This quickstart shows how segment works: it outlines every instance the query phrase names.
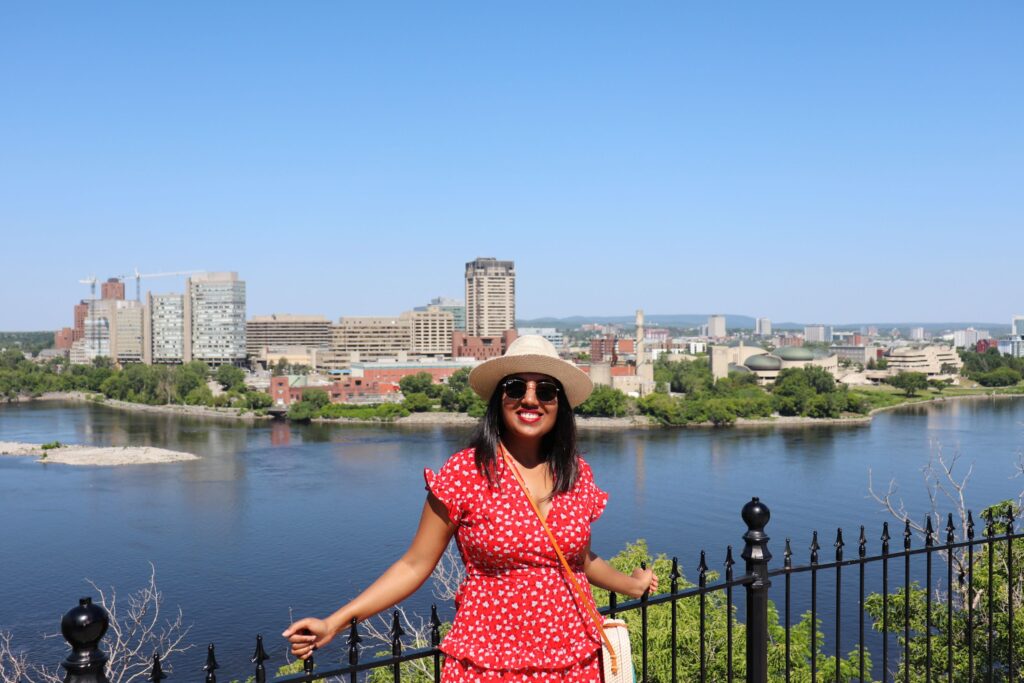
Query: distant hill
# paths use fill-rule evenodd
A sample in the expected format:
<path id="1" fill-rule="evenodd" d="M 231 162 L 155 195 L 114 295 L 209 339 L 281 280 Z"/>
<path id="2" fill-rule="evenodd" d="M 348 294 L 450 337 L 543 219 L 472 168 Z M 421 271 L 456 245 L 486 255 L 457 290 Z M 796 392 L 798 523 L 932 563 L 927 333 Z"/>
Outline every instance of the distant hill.
<path id="1" fill-rule="evenodd" d="M 856 330 L 870 326 L 877 327 L 880 332 L 885 332 L 894 328 L 905 330 L 915 327 L 921 327 L 931 333 L 968 328 L 985 329 L 997 336 L 1008 332 L 1010 326 L 1006 323 L 982 322 L 860 322 L 856 323 L 831 323 L 835 330 Z M 574 316 L 562 318 L 551 317 L 517 320 L 517 327 L 553 327 L 563 329 L 572 329 L 588 323 L 607 324 L 617 324 L 632 327 L 635 321 L 635 315 L 597 315 L 595 316 Z M 684 327 L 698 327 L 707 323 L 709 314 L 645 314 L 645 323 L 649 326 Z M 725 314 L 727 329 L 754 329 L 755 317 L 736 314 Z M 773 330 L 797 330 L 802 332 L 806 325 L 815 323 L 789 322 L 772 322 Z"/>

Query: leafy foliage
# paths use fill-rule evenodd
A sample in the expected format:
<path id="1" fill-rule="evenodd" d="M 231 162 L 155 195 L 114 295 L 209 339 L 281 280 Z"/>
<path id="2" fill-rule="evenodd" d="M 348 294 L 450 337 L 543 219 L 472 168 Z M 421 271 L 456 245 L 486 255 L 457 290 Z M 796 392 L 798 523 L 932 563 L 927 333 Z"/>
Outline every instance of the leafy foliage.
<path id="1" fill-rule="evenodd" d="M 901 371 L 895 376 L 885 379 L 887 383 L 903 391 L 907 397 L 913 397 L 918 391 L 922 391 L 928 388 L 928 382 L 926 374 L 918 372 L 911 372 Z"/>
<path id="2" fill-rule="evenodd" d="M 618 417 L 625 416 L 629 410 L 629 401 L 627 396 L 619 390 L 608 386 L 599 385 L 594 387 L 593 391 L 586 401 L 576 407 L 575 412 L 580 415 L 587 417 Z"/>

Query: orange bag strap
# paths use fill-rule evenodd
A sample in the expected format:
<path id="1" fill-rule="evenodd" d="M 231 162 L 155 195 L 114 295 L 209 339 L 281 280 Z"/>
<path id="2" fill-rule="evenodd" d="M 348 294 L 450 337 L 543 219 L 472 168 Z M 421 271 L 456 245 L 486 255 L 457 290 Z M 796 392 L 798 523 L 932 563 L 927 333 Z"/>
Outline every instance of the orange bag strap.
<path id="1" fill-rule="evenodd" d="M 506 462 L 544 529 L 561 563 L 563 569 L 577 595 L 578 601 L 585 606 L 607 648 L 611 658 L 611 669 L 613 674 L 618 674 L 618 658 L 613 646 L 604 630 L 603 619 L 592 602 L 587 600 L 586 595 L 576 576 L 561 550 L 556 539 L 542 515 L 536 503 L 532 497 L 517 467 L 503 444 L 499 444 L 499 449 Z"/>

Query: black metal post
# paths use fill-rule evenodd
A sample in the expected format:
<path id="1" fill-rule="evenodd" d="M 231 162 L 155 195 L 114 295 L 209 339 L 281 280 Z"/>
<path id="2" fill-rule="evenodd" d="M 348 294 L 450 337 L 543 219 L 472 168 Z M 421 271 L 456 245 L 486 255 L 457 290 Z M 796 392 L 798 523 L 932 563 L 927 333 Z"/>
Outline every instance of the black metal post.
<path id="1" fill-rule="evenodd" d="M 108 658 L 106 654 L 100 650 L 99 645 L 109 626 L 109 615 L 101 606 L 93 604 L 90 597 L 80 598 L 79 605 L 66 613 L 61 622 L 61 631 L 63 636 L 73 650 L 61 666 L 66 670 L 65 683 L 107 683 L 105 668 Z"/>
<path id="2" fill-rule="evenodd" d="M 769 637 L 768 628 L 768 590 L 771 584 L 767 574 L 771 555 L 767 545 L 769 539 L 764 530 L 770 519 L 770 511 L 756 496 L 742 508 L 742 517 L 747 526 L 747 531 L 743 537 L 745 544 L 741 557 L 746 561 L 746 574 L 756 578 L 745 586 L 747 626 L 746 631 L 746 683 L 768 683 L 768 666 L 767 649 Z"/>

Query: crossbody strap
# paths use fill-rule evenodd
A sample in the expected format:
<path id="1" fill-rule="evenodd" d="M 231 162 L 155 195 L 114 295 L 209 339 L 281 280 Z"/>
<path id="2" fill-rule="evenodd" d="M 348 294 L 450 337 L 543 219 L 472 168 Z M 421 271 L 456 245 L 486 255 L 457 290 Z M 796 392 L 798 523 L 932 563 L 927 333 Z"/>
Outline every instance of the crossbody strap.
<path id="1" fill-rule="evenodd" d="M 499 448 L 507 464 L 544 529 L 560 561 L 565 574 L 576 593 L 579 602 L 589 614 L 603 640 L 611 658 L 611 669 L 613 674 L 618 674 L 618 658 L 613 646 L 603 628 L 603 619 L 590 599 L 588 600 L 583 588 L 564 555 L 554 535 L 542 515 L 536 503 L 533 499 L 517 467 L 503 444 L 499 444 Z"/>

